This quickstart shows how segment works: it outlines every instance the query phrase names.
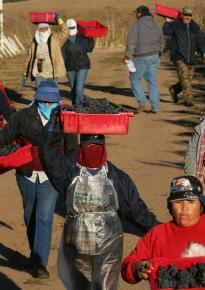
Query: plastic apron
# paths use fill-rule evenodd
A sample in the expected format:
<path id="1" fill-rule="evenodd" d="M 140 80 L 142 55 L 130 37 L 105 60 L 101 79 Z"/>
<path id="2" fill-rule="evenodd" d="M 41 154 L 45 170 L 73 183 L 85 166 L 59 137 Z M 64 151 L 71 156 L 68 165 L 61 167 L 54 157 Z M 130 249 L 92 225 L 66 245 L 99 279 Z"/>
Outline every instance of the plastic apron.
<path id="1" fill-rule="evenodd" d="M 117 194 L 111 181 L 107 177 L 107 168 L 103 167 L 94 177 L 85 167 L 81 167 L 79 176 L 74 179 L 67 192 L 67 216 L 65 224 L 58 257 L 58 273 L 67 290 L 116 290 L 119 276 L 122 256 L 122 228 L 120 220 L 117 213 L 118 205 L 118 201 Z"/>

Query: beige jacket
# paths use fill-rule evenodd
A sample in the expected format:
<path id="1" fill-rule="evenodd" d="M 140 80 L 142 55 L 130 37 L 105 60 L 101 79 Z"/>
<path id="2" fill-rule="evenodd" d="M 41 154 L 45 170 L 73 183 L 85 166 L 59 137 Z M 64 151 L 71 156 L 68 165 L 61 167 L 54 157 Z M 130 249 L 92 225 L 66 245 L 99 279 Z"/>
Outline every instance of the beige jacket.
<path id="1" fill-rule="evenodd" d="M 65 77 L 66 73 L 65 65 L 64 62 L 61 51 L 61 48 L 67 39 L 69 34 L 69 30 L 67 26 L 63 23 L 60 27 L 60 31 L 58 31 L 52 34 L 51 35 L 48 40 L 48 47 L 52 65 L 53 67 L 53 77 L 56 78 L 61 78 Z M 33 82 L 34 78 L 32 75 L 32 71 L 36 55 L 37 45 L 35 38 L 34 38 L 31 43 L 29 47 L 27 56 L 26 61 L 25 72 L 27 77 L 29 77 Z"/>

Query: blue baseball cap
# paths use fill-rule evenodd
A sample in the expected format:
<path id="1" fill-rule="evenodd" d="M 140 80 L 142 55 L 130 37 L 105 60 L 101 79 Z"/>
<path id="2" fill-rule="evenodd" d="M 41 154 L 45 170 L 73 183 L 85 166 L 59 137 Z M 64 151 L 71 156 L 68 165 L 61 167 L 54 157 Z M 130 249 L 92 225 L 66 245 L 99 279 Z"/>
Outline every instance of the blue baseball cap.
<path id="1" fill-rule="evenodd" d="M 45 81 L 41 81 L 34 96 L 34 100 L 37 101 L 41 101 L 54 102 L 56 103 L 61 101 L 61 95 L 60 97 L 58 86 L 54 80 L 47 80 Z"/>

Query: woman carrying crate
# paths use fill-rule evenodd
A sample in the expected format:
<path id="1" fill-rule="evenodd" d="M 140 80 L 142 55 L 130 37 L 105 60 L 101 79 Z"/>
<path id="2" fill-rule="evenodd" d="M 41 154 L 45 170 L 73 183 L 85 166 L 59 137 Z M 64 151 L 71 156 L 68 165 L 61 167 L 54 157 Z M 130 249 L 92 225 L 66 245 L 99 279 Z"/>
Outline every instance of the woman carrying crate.
<path id="1" fill-rule="evenodd" d="M 62 52 L 66 68 L 68 80 L 70 84 L 71 90 L 72 104 L 78 104 L 84 100 L 84 87 L 87 75 L 90 68 L 90 61 L 88 56 L 88 52 L 92 52 L 94 46 L 94 42 L 93 38 L 89 37 L 85 37 L 80 33 L 78 31 L 77 24 L 74 19 L 68 19 L 66 23 L 69 29 L 69 37 L 66 42 L 62 48 Z"/>
<path id="2" fill-rule="evenodd" d="M 64 229 L 59 250 L 58 261 L 58 273 L 66 288 L 74 290 L 116 290 L 119 276 L 122 256 L 123 230 L 138 235 L 146 232 L 155 225 L 159 223 L 153 213 L 151 213 L 141 198 L 136 187 L 129 176 L 109 162 L 107 158 L 105 143 L 105 139 L 103 135 L 80 135 L 80 147 L 77 155 L 77 159 L 73 161 L 59 154 L 60 139 L 62 134 L 56 121 L 58 110 L 53 110 L 49 123 L 45 128 L 40 149 L 40 157 L 45 171 L 53 185 L 65 198 L 67 208 Z"/>
<path id="3" fill-rule="evenodd" d="M 174 258 L 200 256 L 205 256 L 205 237 L 204 233 L 205 225 L 205 216 L 204 212 L 205 204 L 205 198 L 203 195 L 203 189 L 201 184 L 195 176 L 186 175 L 174 178 L 171 183 L 170 190 L 170 195 L 167 200 L 167 206 L 169 211 L 172 216 L 173 220 L 156 226 L 147 233 L 144 237 L 139 240 L 131 254 L 124 259 L 121 271 L 123 279 L 133 285 L 143 279 L 145 280 L 149 279 L 149 275 L 154 269 L 150 259 L 158 257 Z M 190 288 L 188 287 L 178 287 L 181 288 Z"/>

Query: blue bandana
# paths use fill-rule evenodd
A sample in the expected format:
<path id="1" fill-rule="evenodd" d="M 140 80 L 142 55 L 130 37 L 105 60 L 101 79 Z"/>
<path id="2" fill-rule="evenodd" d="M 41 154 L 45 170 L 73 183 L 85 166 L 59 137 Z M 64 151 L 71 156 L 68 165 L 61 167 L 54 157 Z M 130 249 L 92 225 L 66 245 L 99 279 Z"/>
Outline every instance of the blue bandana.
<path id="1" fill-rule="evenodd" d="M 59 104 L 60 103 L 54 103 L 51 105 L 47 105 L 46 103 L 42 102 L 37 102 L 37 104 L 38 108 L 43 116 L 48 120 L 50 119 L 50 117 L 52 109 L 56 108 Z"/>

